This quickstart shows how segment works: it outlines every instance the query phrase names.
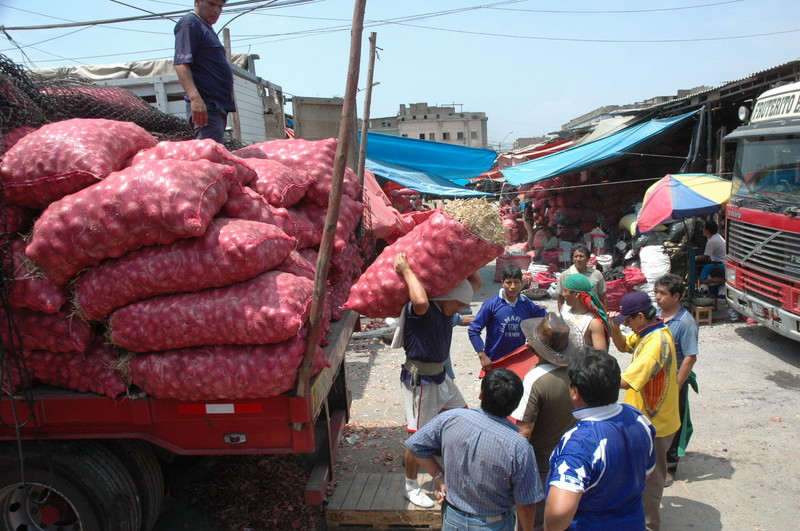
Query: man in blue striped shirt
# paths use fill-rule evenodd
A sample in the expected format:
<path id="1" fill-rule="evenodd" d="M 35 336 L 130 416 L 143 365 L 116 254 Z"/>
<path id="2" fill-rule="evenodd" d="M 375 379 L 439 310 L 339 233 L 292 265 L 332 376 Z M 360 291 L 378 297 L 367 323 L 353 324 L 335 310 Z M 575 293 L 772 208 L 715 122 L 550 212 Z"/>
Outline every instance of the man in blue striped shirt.
<path id="1" fill-rule="evenodd" d="M 523 393 L 522 380 L 508 369 L 494 369 L 481 382 L 481 407 L 476 409 L 457 409 L 441 413 L 409 438 L 405 444 L 424 469 L 434 477 L 434 485 L 439 502 L 446 501 L 442 530 L 484 529 L 495 531 L 515 531 L 515 520 L 522 531 L 532 531 L 535 514 L 535 504 L 543 498 L 543 491 L 532 446 L 518 434 L 516 426 L 506 418 L 517 405 Z M 443 468 L 433 457 L 440 450 L 443 457 Z"/>

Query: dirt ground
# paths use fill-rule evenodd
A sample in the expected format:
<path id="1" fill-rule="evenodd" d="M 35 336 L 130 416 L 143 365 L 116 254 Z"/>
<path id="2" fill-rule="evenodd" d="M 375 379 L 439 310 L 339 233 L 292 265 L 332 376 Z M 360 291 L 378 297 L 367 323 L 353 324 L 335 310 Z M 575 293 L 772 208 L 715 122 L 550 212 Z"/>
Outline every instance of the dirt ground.
<path id="1" fill-rule="evenodd" d="M 775 334 L 765 328 L 740 321 L 730 323 L 724 302 L 720 301 L 712 324 L 700 325 L 700 353 L 695 366 L 700 392 L 689 397 L 695 434 L 679 467 L 675 483 L 663 492 L 662 529 L 731 530 L 779 530 L 796 529 L 800 518 L 800 462 L 798 458 L 800 427 L 800 344 Z M 352 340 L 347 357 L 350 385 L 353 394 L 352 415 L 339 455 L 337 471 L 390 472 L 402 473 L 402 441 L 406 437 L 399 385 L 399 365 L 404 357 L 401 349 L 392 349 L 379 339 Z M 478 406 L 479 381 L 475 378 L 480 368 L 464 327 L 456 327 L 451 353 L 458 386 L 470 406 Z M 477 312 L 481 302 L 498 291 L 501 285 L 493 282 L 494 265 L 482 269 L 484 286 L 476 295 L 470 310 Z M 630 359 L 629 354 L 622 354 L 611 347 L 624 371 Z M 555 301 L 547 300 L 541 303 L 549 310 L 555 310 Z"/>
<path id="2" fill-rule="evenodd" d="M 800 518 L 800 463 L 798 459 L 800 422 L 800 343 L 779 336 L 762 327 L 728 320 L 726 305 L 721 301 L 712 325 L 700 325 L 700 358 L 695 366 L 701 393 L 689 393 L 694 432 L 687 454 L 680 466 L 675 483 L 663 492 L 662 530 L 744 530 L 777 531 L 797 529 Z M 241 457 L 182 458 L 167 469 L 167 501 L 155 531 L 241 531 L 324 530 L 324 508 L 305 506 L 302 495 L 306 477 L 298 456 L 249 456 Z M 353 398 L 350 422 L 345 431 L 335 470 L 339 477 L 348 471 L 402 473 L 403 442 L 406 436 L 399 386 L 399 366 L 404 357 L 401 349 L 392 349 L 380 339 L 353 339 L 346 356 L 347 370 Z M 469 342 L 466 327 L 455 328 L 452 355 L 457 384 L 470 406 L 479 405 L 478 362 Z M 500 285 L 493 282 L 494 264 L 483 268 L 484 287 L 476 294 L 471 310 L 476 313 L 483 300 L 498 292 Z M 624 370 L 631 357 L 612 349 Z M 555 300 L 541 302 L 549 310 L 555 310 Z"/>

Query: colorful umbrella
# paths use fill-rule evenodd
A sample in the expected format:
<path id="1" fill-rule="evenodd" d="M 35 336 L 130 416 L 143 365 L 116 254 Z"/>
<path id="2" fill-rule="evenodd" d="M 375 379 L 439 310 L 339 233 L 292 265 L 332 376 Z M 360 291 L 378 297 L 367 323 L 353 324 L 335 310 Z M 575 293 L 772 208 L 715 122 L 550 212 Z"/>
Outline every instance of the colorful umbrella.
<path id="1" fill-rule="evenodd" d="M 645 192 L 643 204 L 638 216 L 637 227 L 640 233 L 645 233 L 650 231 L 658 225 L 666 221 L 710 214 L 718 211 L 729 201 L 731 193 L 731 182 L 727 180 L 708 174 L 675 174 L 667 175 L 655 183 Z"/>

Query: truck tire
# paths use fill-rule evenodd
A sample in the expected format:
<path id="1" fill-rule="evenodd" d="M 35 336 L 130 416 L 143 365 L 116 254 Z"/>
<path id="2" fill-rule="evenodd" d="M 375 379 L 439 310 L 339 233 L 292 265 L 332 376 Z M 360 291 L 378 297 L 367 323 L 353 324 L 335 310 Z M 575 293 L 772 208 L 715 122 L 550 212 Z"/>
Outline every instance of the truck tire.
<path id="1" fill-rule="evenodd" d="M 109 449 L 95 441 L 23 441 L 23 468 L 20 467 L 16 443 L 0 445 L 0 528 L 14 531 L 23 530 L 29 531 L 51 529 L 126 531 L 138 531 L 141 527 L 141 511 L 135 484 L 122 463 Z"/>
<path id="2" fill-rule="evenodd" d="M 125 466 L 137 487 L 140 502 L 142 517 L 141 531 L 150 531 L 155 525 L 160 513 L 165 491 L 163 473 L 158 459 L 150 444 L 142 440 L 130 439 L 121 439 L 117 440 L 108 440 L 103 442 L 120 460 Z"/>

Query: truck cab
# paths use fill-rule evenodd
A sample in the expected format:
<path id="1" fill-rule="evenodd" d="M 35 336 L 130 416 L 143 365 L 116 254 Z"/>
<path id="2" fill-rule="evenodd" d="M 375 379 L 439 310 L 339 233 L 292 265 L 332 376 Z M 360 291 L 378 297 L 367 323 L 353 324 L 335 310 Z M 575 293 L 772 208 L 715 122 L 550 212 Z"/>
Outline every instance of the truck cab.
<path id="1" fill-rule="evenodd" d="M 736 156 L 732 178 L 732 195 L 727 211 L 727 241 L 726 296 L 729 306 L 780 334 L 800 341 L 800 82 L 769 89 L 756 100 L 748 124 L 733 131 L 723 140 L 736 143 Z M 745 109 L 740 116 L 748 114 Z"/>

